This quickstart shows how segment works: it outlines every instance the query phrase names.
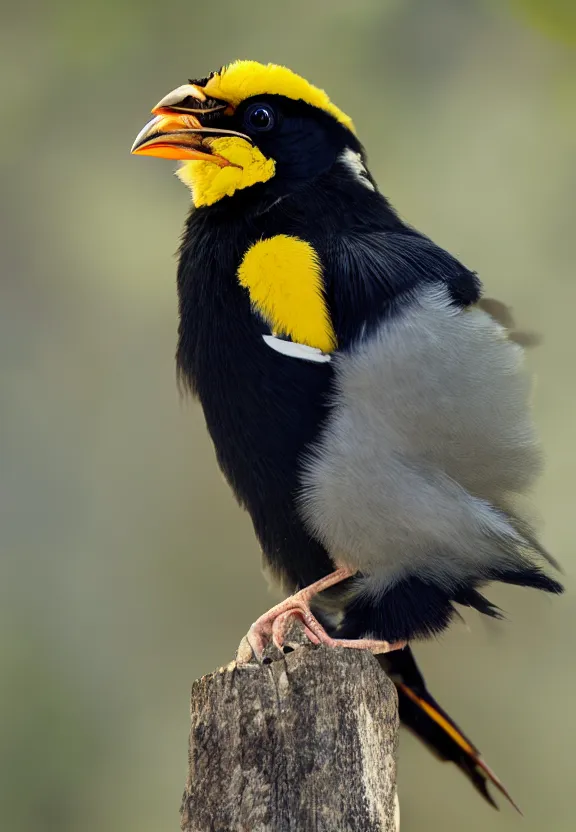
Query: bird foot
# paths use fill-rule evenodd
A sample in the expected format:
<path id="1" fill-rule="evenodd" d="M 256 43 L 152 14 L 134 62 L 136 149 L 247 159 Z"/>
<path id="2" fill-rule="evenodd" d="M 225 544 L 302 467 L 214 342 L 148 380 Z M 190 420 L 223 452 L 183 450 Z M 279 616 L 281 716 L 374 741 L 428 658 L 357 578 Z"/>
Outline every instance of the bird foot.
<path id="1" fill-rule="evenodd" d="M 291 596 L 281 603 L 272 608 L 257 620 L 251 627 L 246 637 L 256 659 L 261 662 L 270 640 L 278 650 L 283 651 L 286 646 L 286 635 L 293 619 L 299 618 L 305 635 L 312 644 L 321 644 L 331 647 L 340 647 L 368 650 L 375 654 L 384 653 L 403 648 L 407 642 L 392 643 L 371 639 L 335 639 L 331 637 L 310 610 L 310 600 L 321 591 L 349 577 L 353 574 L 350 570 L 342 568 Z"/>

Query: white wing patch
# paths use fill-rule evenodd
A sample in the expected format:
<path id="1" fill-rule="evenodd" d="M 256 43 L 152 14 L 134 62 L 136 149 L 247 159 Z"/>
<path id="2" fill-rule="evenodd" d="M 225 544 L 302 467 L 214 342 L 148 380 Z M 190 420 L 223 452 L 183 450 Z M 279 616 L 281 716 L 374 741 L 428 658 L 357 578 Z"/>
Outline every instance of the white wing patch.
<path id="1" fill-rule="evenodd" d="M 281 339 L 271 335 L 262 335 L 263 339 L 268 346 L 278 352 L 289 357 L 320 363 L 325 363 L 331 361 L 331 354 L 323 353 L 320 349 L 299 343 L 294 342 Z"/>
<path id="2" fill-rule="evenodd" d="M 339 157 L 339 161 L 352 173 L 359 183 L 370 190 L 375 191 L 375 187 L 369 179 L 367 170 L 363 163 L 362 158 L 360 153 L 354 151 L 350 148 L 346 148 Z"/>

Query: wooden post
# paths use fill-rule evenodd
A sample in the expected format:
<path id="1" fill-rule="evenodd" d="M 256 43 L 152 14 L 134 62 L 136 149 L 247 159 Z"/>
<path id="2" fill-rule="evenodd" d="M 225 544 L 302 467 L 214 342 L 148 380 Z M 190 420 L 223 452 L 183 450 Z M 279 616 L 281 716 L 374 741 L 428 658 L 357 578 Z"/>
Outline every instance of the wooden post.
<path id="1" fill-rule="evenodd" d="M 181 811 L 183 832 L 394 832 L 398 823 L 395 757 L 398 727 L 397 700 L 394 686 L 371 654 L 361 650 L 304 646 L 284 656 L 274 649 L 271 663 L 260 665 L 255 662 L 244 639 L 235 662 L 195 682 L 192 689 L 189 770 Z"/>

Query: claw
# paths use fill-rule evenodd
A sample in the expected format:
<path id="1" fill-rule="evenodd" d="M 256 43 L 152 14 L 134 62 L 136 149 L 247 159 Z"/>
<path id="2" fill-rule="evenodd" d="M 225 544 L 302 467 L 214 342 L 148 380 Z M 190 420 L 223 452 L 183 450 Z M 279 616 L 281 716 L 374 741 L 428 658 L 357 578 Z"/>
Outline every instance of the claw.
<path id="1" fill-rule="evenodd" d="M 272 639 L 274 644 L 279 650 L 283 650 L 286 644 L 286 636 L 291 623 L 294 618 L 298 618 L 302 625 L 304 634 L 312 644 L 319 644 L 320 640 L 306 622 L 306 616 L 300 608 L 293 608 L 279 614 L 276 619 L 272 622 Z"/>
<path id="2" fill-rule="evenodd" d="M 270 642 L 279 650 L 283 651 L 290 620 L 296 617 L 301 621 L 305 636 L 314 644 L 322 644 L 326 646 L 368 650 L 375 654 L 388 652 L 406 647 L 406 642 L 391 643 L 372 639 L 332 639 L 310 610 L 310 602 L 313 597 L 323 590 L 352 576 L 351 570 L 342 567 L 331 574 L 291 596 L 271 609 L 257 620 L 251 627 L 246 637 L 256 659 L 260 662 L 264 661 L 264 653 Z"/>

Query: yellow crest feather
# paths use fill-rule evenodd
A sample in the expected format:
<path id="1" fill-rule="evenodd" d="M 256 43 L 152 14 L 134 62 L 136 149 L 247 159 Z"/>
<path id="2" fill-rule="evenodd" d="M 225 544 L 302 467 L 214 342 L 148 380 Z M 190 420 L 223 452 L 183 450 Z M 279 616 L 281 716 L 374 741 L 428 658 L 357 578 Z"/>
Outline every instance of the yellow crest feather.
<path id="1" fill-rule="evenodd" d="M 211 97 L 217 98 L 236 106 L 246 99 L 256 95 L 269 94 L 281 95 L 296 100 L 301 100 L 328 113 L 353 132 L 354 128 L 351 118 L 333 104 L 326 93 L 286 67 L 273 64 L 262 64 L 256 61 L 238 60 L 225 67 L 211 77 L 204 87 L 205 92 Z"/>

